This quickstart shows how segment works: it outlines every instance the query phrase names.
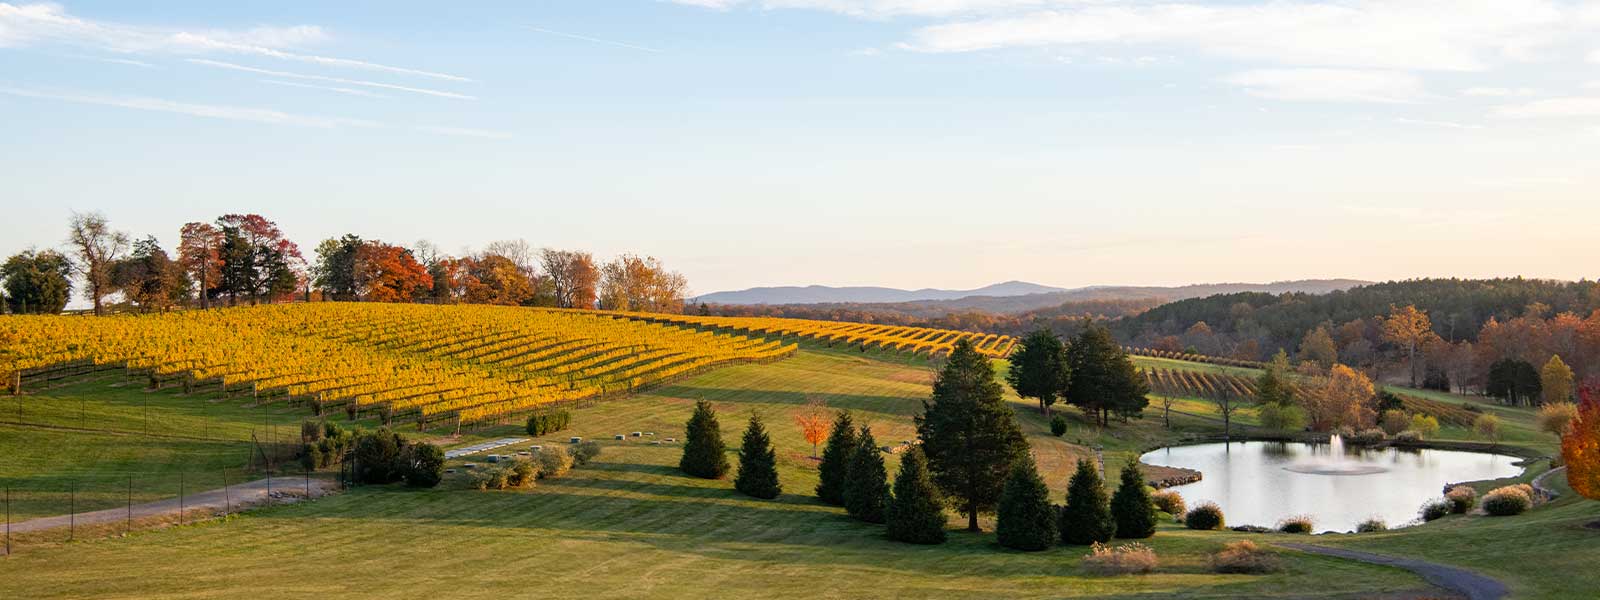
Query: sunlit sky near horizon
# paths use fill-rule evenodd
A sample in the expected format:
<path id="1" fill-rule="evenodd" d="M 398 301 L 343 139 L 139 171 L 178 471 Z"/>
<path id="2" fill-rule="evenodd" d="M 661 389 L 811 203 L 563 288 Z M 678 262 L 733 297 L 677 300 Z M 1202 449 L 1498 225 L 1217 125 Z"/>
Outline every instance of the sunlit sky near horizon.
<path id="1" fill-rule="evenodd" d="M 510 237 L 542 246 L 655 255 L 688 277 L 696 294 L 770 284 L 969 288 L 1012 279 L 1061 286 L 1259 281 L 1336 277 L 1382 280 L 1425 276 L 1595 278 L 1600 192 L 1600 0 L 1228 0 L 725 0 L 432 3 L 355 1 L 0 3 L 0 254 L 62 243 L 69 210 L 102 210 L 118 228 L 174 246 L 181 223 L 253 211 L 275 220 L 308 253 L 318 240 L 348 232 L 405 245 L 425 237 L 452 254 Z"/>

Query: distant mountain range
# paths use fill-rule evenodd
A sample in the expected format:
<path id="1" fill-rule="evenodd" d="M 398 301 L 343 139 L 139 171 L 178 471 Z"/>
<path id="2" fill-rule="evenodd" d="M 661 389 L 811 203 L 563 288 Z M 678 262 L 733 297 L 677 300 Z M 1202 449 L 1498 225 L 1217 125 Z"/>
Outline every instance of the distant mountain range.
<path id="1" fill-rule="evenodd" d="M 1365 285 L 1371 282 L 1347 279 L 1325 279 L 1264 283 L 1236 283 L 1202 284 L 1171 287 L 1149 286 L 1096 286 L 1068 289 L 1017 281 L 1010 281 L 971 290 L 952 290 L 932 289 L 908 290 L 880 287 L 842 287 L 814 286 L 761 287 L 744 290 L 712 293 L 693 299 L 697 303 L 739 305 L 849 305 L 860 308 L 865 304 L 914 304 L 918 312 L 949 312 L 975 310 L 999 313 L 1017 313 L 1074 302 L 1113 300 L 1157 299 L 1171 301 L 1242 292 L 1286 293 L 1293 292 L 1320 294 Z"/>

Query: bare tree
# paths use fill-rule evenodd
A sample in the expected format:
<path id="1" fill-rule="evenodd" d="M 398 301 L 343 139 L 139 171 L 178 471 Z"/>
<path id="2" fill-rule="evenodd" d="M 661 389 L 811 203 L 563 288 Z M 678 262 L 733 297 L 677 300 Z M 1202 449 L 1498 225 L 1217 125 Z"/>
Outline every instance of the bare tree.
<path id="1" fill-rule="evenodd" d="M 113 291 L 111 276 L 111 267 L 129 249 L 130 241 L 126 233 L 112 230 L 103 214 L 97 212 L 81 213 L 73 211 L 69 221 L 69 236 L 67 242 L 79 259 L 76 263 L 77 269 L 86 281 L 85 291 L 92 301 L 94 314 L 103 315 L 102 299 Z"/>

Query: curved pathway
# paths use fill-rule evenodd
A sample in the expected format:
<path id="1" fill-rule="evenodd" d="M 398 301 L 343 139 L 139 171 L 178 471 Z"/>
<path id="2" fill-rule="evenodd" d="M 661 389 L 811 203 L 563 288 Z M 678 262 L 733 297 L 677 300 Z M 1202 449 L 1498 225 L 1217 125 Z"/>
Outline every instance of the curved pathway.
<path id="1" fill-rule="evenodd" d="M 1509 595 L 1509 590 L 1504 583 L 1470 570 L 1413 559 L 1396 557 L 1354 550 L 1298 543 L 1278 543 L 1278 545 L 1306 552 L 1374 564 L 1397 567 L 1416 573 L 1434 585 L 1457 592 L 1472 600 L 1498 600 Z"/>
<path id="2" fill-rule="evenodd" d="M 1552 469 L 1536 477 L 1532 482 L 1532 486 L 1538 492 L 1544 496 L 1546 500 L 1553 500 L 1559 496 L 1559 493 L 1544 484 L 1546 479 L 1553 476 L 1558 473 L 1564 473 L 1567 468 L 1563 466 Z"/>
<path id="3" fill-rule="evenodd" d="M 152 517 L 177 515 L 181 509 L 186 514 L 207 517 L 226 511 L 238 511 L 250 506 L 272 502 L 284 497 L 303 498 L 309 488 L 312 498 L 324 495 L 337 487 L 334 482 L 318 479 L 307 480 L 302 477 L 277 477 L 247 482 L 225 488 L 187 494 L 181 500 L 177 497 L 124 507 L 66 515 L 39 518 L 11 523 L 11 533 L 21 533 L 66 527 L 75 522 L 78 526 L 100 524 L 121 523 L 129 519 L 137 520 Z M 272 494 L 268 495 L 269 483 Z"/>

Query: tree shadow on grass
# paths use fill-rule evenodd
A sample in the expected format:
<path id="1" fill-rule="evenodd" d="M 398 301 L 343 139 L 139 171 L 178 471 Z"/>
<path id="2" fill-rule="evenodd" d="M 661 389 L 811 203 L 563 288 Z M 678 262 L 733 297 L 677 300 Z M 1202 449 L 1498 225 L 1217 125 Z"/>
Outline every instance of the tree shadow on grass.
<path id="1" fill-rule="evenodd" d="M 867 410 L 892 414 L 910 414 L 921 411 L 920 397 L 913 397 L 867 394 L 849 394 L 787 390 L 768 390 L 693 386 L 680 384 L 651 391 L 649 395 L 686 400 L 708 399 L 717 402 L 748 402 L 800 406 L 816 398 L 825 401 L 830 408 L 839 409 Z M 893 407 L 900 410 L 884 410 L 885 407 Z"/>

